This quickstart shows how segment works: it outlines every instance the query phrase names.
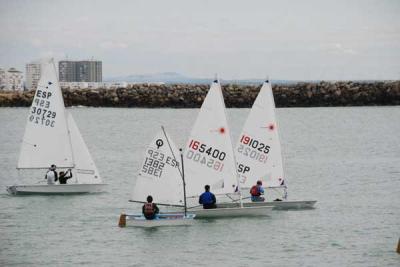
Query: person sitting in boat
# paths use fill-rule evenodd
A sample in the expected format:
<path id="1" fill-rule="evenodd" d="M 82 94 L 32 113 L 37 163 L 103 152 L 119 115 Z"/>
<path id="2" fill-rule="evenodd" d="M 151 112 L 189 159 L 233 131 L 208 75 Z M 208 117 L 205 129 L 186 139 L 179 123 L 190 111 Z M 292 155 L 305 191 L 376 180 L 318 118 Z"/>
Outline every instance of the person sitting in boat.
<path id="1" fill-rule="evenodd" d="M 216 199 L 214 194 L 210 192 L 210 187 L 209 185 L 205 185 L 205 192 L 200 195 L 199 200 L 199 204 L 202 204 L 204 209 L 212 209 L 216 208 Z"/>
<path id="2" fill-rule="evenodd" d="M 147 198 L 147 203 L 144 204 L 142 208 L 142 212 L 145 218 L 149 220 L 151 220 L 155 219 L 156 215 L 157 214 L 159 213 L 159 209 L 156 204 L 152 203 L 153 199 L 151 195 L 150 194 Z"/>
<path id="3" fill-rule="evenodd" d="M 56 165 L 52 164 L 48 171 L 47 172 L 45 176 L 46 181 L 47 179 L 47 184 L 51 185 L 55 184 L 56 181 L 58 181 L 58 176 L 56 170 Z"/>
<path id="4" fill-rule="evenodd" d="M 265 198 L 260 195 L 263 195 L 264 193 L 264 188 L 262 186 L 262 181 L 260 180 L 258 180 L 256 185 L 252 186 L 251 190 L 250 188 L 251 200 L 253 202 L 261 202 L 265 201 Z"/>
<path id="5" fill-rule="evenodd" d="M 67 184 L 67 180 L 71 178 L 72 178 L 72 174 L 71 169 L 67 169 L 69 170 L 65 172 L 61 171 L 59 174 L 59 175 L 58 179 L 60 184 Z"/>

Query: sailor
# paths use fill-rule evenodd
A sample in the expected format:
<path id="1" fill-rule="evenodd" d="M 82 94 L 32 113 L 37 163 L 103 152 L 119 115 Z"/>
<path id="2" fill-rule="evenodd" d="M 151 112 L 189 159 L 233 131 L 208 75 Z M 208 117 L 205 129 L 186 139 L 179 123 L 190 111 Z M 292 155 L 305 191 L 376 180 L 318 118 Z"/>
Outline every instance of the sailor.
<path id="1" fill-rule="evenodd" d="M 251 190 L 250 188 L 251 200 L 253 202 L 264 202 L 265 200 L 265 198 L 260 195 L 262 195 L 264 194 L 264 190 L 262 186 L 262 181 L 260 180 L 258 180 L 256 184 L 257 185 L 252 186 Z"/>
<path id="2" fill-rule="evenodd" d="M 205 192 L 200 195 L 199 200 L 199 204 L 202 204 L 204 209 L 212 209 L 216 208 L 216 199 L 214 194 L 210 192 L 210 187 L 209 185 L 205 185 Z"/>
<path id="3" fill-rule="evenodd" d="M 54 185 L 57 180 L 58 182 L 58 176 L 56 170 L 56 165 L 52 164 L 48 171 L 47 172 L 45 176 L 45 179 L 47 179 L 47 184 L 52 185 L 53 183 Z"/>
<path id="4" fill-rule="evenodd" d="M 72 178 L 72 174 L 71 169 L 69 169 L 65 172 L 61 171 L 59 174 L 58 181 L 59 179 L 60 184 L 67 184 L 67 180 L 71 178 Z"/>
<path id="5" fill-rule="evenodd" d="M 156 215 L 157 214 L 159 213 L 159 209 L 156 204 L 152 203 L 153 199 L 151 195 L 150 194 L 147 198 L 147 203 L 144 204 L 142 208 L 142 212 L 145 218 L 149 220 L 151 220 L 155 219 Z"/>

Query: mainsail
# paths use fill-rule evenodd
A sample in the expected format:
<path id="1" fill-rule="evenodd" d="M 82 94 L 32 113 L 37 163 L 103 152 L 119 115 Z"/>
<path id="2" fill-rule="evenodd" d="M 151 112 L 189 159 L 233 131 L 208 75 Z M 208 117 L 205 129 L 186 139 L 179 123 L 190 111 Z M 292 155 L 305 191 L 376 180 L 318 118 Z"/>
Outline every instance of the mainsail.
<path id="1" fill-rule="evenodd" d="M 152 196 L 155 203 L 170 205 L 177 205 L 181 206 L 184 204 L 183 197 L 183 187 L 180 166 L 180 153 L 171 139 L 164 130 L 158 133 L 147 147 L 144 157 L 144 160 L 136 180 L 131 200 L 137 202 L 145 202 L 148 195 Z"/>
<path id="2" fill-rule="evenodd" d="M 278 187 L 284 185 L 284 179 L 282 161 L 281 148 L 279 139 L 278 130 L 275 114 L 275 105 L 271 85 L 267 80 L 263 85 L 254 103 L 241 133 L 235 150 L 239 176 L 240 188 L 249 188 L 259 180 L 263 181 L 263 187 Z"/>
<path id="3" fill-rule="evenodd" d="M 237 176 L 231 139 L 225 111 L 225 106 L 220 85 L 217 81 L 214 81 L 202 105 L 196 121 L 193 127 L 184 152 L 184 164 L 187 193 L 187 197 L 195 197 L 200 195 L 203 191 L 206 184 L 210 185 L 213 192 L 219 194 L 233 193 L 237 188 Z"/>
<path id="4" fill-rule="evenodd" d="M 41 78 L 36 89 L 33 101 L 29 111 L 24 136 L 22 142 L 17 168 L 49 168 L 50 165 L 54 164 L 58 167 L 73 167 L 73 161 L 71 147 L 67 129 L 66 116 L 62 93 L 58 82 L 55 65 L 53 61 L 42 64 L 42 71 Z"/>
<path id="5" fill-rule="evenodd" d="M 73 155 L 73 161 L 75 164 L 74 173 L 77 183 L 84 184 L 95 184 L 102 183 L 102 180 L 100 176 L 96 166 L 84 141 L 76 124 L 71 114 L 67 110 L 67 119 Z"/>

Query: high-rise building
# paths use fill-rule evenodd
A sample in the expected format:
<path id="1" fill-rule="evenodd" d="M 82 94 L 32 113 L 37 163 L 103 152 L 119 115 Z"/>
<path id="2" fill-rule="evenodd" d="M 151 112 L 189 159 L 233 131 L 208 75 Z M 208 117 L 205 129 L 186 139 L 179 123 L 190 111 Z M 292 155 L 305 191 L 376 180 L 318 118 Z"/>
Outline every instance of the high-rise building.
<path id="1" fill-rule="evenodd" d="M 65 60 L 59 62 L 59 78 L 60 82 L 102 82 L 102 62 L 93 60 L 85 61 L 73 61 Z"/>
<path id="2" fill-rule="evenodd" d="M 22 91 L 24 90 L 23 81 L 23 76 L 22 72 L 15 69 L 15 68 L 11 68 L 7 71 L 0 69 L 0 90 L 18 91 Z"/>
<path id="3" fill-rule="evenodd" d="M 5 90 L 7 83 L 7 75 L 5 70 L 1 68 L 0 69 L 0 91 L 3 90 Z"/>
<path id="4" fill-rule="evenodd" d="M 29 90 L 36 90 L 39 81 L 41 76 L 41 66 L 40 62 L 32 62 L 27 64 L 26 65 L 26 88 Z"/>

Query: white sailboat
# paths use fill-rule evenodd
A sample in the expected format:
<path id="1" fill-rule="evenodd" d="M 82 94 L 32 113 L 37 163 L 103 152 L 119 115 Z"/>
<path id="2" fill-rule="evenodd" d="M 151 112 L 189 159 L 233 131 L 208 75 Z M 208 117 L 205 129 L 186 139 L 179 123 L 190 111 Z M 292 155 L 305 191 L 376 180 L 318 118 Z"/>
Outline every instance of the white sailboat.
<path id="1" fill-rule="evenodd" d="M 158 133 L 147 147 L 142 165 L 136 180 L 130 202 L 145 203 L 148 195 L 153 196 L 153 202 L 160 206 L 181 207 L 185 207 L 184 181 L 180 167 L 180 153 L 171 139 L 162 127 L 162 131 Z M 148 220 L 141 214 L 121 214 L 119 226 L 123 227 L 128 226 L 146 227 L 167 226 L 188 225 L 193 223 L 194 214 L 190 214 L 185 212 L 159 213 L 154 220 Z"/>
<path id="2" fill-rule="evenodd" d="M 21 149 L 17 166 L 17 170 L 43 170 L 43 176 L 34 178 L 39 183 L 33 184 L 24 184 L 8 186 L 7 191 L 12 194 L 69 194 L 98 192 L 102 190 L 105 185 L 102 181 L 96 166 L 76 125 L 71 114 L 65 108 L 62 93 L 58 81 L 55 66 L 53 60 L 42 64 L 42 74 L 28 115 L 25 132 L 21 145 Z M 46 170 L 53 164 L 56 165 L 58 170 L 72 169 L 72 178 L 68 180 L 68 184 L 47 184 L 43 178 Z"/>
<path id="3" fill-rule="evenodd" d="M 264 83 L 252 107 L 239 138 L 235 151 L 239 176 L 240 187 L 244 196 L 249 196 L 249 191 L 252 186 L 256 184 L 257 180 L 261 180 L 265 188 L 281 188 L 283 192 L 282 201 L 272 201 L 248 203 L 244 203 L 245 206 L 254 206 L 273 205 L 277 208 L 293 209 L 306 208 L 312 208 L 316 202 L 315 200 L 299 201 L 287 201 L 287 186 L 285 183 L 282 160 L 281 148 L 275 114 L 275 106 L 271 84 L 267 79 Z"/>
<path id="4" fill-rule="evenodd" d="M 238 189 L 238 179 L 230 133 L 226 117 L 225 108 L 221 87 L 217 80 L 212 83 L 212 85 L 202 105 L 196 121 L 193 127 L 184 152 L 184 166 L 187 188 L 188 202 L 192 204 L 197 203 L 198 198 L 204 191 L 204 186 L 207 184 L 211 186 L 211 191 L 219 197 L 228 196 L 235 193 Z M 221 206 L 217 203 L 217 209 L 205 209 L 195 206 L 188 209 L 192 212 L 196 214 L 196 218 L 214 217 L 253 216 L 266 216 L 272 207 L 245 207 L 241 206 L 233 207 L 225 207 Z"/>

